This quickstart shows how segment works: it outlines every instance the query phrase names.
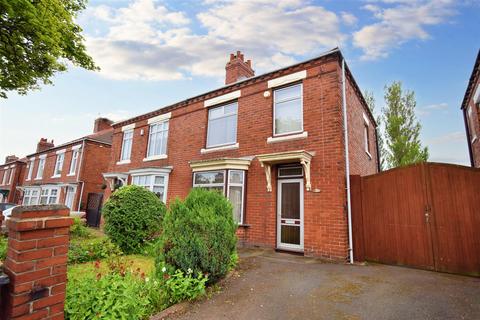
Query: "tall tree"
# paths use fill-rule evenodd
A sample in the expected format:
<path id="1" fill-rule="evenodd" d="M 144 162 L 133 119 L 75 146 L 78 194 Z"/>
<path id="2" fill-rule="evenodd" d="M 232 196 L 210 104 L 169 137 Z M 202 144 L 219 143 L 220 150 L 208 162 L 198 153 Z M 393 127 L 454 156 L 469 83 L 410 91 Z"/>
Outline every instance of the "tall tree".
<path id="1" fill-rule="evenodd" d="M 387 153 L 385 147 L 382 129 L 382 122 L 381 115 L 376 115 L 376 121 L 377 125 L 376 132 L 378 149 L 377 151 L 379 156 L 380 162 L 380 170 L 386 170 L 386 159 Z M 364 91 L 364 97 L 369 108 L 374 117 L 375 115 L 376 102 L 372 91 Z"/>
<path id="2" fill-rule="evenodd" d="M 33 89 L 38 89 L 41 83 L 52 84 L 51 77 L 57 72 L 61 72 L 67 70 L 67 61 L 89 70 L 97 69 L 92 59 L 86 52 L 81 27 L 74 22 L 79 12 L 85 9 L 86 0 L 0 0 L 0 98 L 7 98 L 7 91 L 16 91 L 21 94 Z"/>
<path id="3" fill-rule="evenodd" d="M 414 91 L 408 91 L 403 92 L 401 82 L 394 82 L 389 86 L 385 86 L 385 101 L 386 105 L 382 111 L 383 113 L 382 120 L 385 126 L 387 155 L 386 158 L 387 163 L 390 168 L 412 164 L 428 160 L 429 155 L 427 147 L 422 147 L 419 137 L 421 126 L 415 115 L 415 111 L 416 103 Z"/>

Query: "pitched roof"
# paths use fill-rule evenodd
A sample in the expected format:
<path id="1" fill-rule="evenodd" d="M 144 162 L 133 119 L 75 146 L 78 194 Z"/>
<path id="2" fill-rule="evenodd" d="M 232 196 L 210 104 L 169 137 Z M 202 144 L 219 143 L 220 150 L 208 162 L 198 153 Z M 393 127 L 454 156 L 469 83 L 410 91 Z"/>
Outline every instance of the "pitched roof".
<path id="1" fill-rule="evenodd" d="M 461 109 L 465 109 L 469 100 L 471 96 L 474 92 L 474 87 L 480 76 L 480 48 L 478 51 L 476 60 L 469 81 L 463 100 L 461 107 Z"/>

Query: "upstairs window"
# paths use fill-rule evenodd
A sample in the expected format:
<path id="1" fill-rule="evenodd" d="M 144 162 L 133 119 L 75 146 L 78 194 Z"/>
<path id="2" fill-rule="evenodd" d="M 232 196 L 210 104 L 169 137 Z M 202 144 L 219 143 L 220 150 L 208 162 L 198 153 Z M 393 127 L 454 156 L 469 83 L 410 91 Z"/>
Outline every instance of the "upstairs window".
<path id="1" fill-rule="evenodd" d="M 43 173 L 45 165 L 45 157 L 40 157 L 39 160 L 39 162 L 37 170 L 36 179 L 42 179 L 43 175 Z"/>
<path id="2" fill-rule="evenodd" d="M 28 170 L 27 179 L 25 180 L 29 180 L 31 179 L 34 167 L 34 165 L 35 159 L 34 158 L 29 161 L 29 166 Z"/>
<path id="3" fill-rule="evenodd" d="M 7 183 L 12 184 L 13 180 L 14 172 L 15 174 L 15 168 L 11 168 L 10 171 L 9 182 Z"/>
<path id="4" fill-rule="evenodd" d="M 364 143 L 364 147 L 365 151 L 370 158 L 372 158 L 371 153 L 371 145 L 369 129 L 370 129 L 370 122 L 366 114 L 364 112 L 363 117 L 363 129 Z"/>
<path id="5" fill-rule="evenodd" d="M 233 217 L 235 221 L 240 224 L 243 224 L 244 201 L 245 177 L 245 171 L 241 170 L 221 170 L 217 171 L 213 171 L 195 172 L 194 175 L 193 187 L 199 187 L 217 191 L 228 198 L 232 204 L 233 208 Z"/>
<path id="6" fill-rule="evenodd" d="M 295 133 L 299 133 L 303 131 L 303 113 L 302 90 L 302 84 L 298 84 L 275 90 L 274 91 L 274 135 L 283 135 Z"/>
<path id="7" fill-rule="evenodd" d="M 133 133 L 133 129 L 132 129 L 123 132 L 123 137 L 121 154 L 120 161 L 125 161 L 130 160 L 131 153 L 132 147 Z"/>
<path id="8" fill-rule="evenodd" d="M 169 124 L 168 120 L 165 121 L 154 123 L 150 125 L 149 134 L 148 145 L 147 158 L 152 157 L 159 156 L 167 154 L 167 148 L 168 134 Z"/>
<path id="9" fill-rule="evenodd" d="M 237 135 L 237 124 L 238 102 L 232 103 L 218 107 L 210 108 L 208 112 L 207 146 L 207 148 L 235 144 Z"/>
<path id="10" fill-rule="evenodd" d="M 7 168 L 5 171 L 4 169 L 4 172 L 2 180 L 2 185 L 5 185 L 7 181 L 8 172 L 9 172 Z"/>
<path id="11" fill-rule="evenodd" d="M 473 111 L 471 106 L 469 106 L 468 109 L 468 122 L 470 131 L 471 139 L 472 144 L 477 138 L 476 130 L 475 127 L 474 123 L 475 123 L 473 116 Z"/>
<path id="12" fill-rule="evenodd" d="M 70 175 L 75 175 L 77 164 L 78 163 L 79 151 L 80 150 L 76 149 L 72 151 L 72 157 L 70 165 L 69 174 Z"/>
<path id="13" fill-rule="evenodd" d="M 63 168 L 65 153 L 62 152 L 62 153 L 57 154 L 57 156 L 54 171 L 54 177 L 58 177 L 62 175 L 61 174 Z"/>

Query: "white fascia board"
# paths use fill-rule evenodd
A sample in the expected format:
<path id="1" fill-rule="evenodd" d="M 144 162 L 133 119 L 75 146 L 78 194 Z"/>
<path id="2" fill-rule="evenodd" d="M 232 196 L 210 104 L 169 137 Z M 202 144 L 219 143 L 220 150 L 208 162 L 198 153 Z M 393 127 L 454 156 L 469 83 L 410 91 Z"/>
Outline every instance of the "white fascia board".
<path id="1" fill-rule="evenodd" d="M 149 119 L 148 120 L 148 124 L 150 124 L 160 122 L 167 120 L 171 118 L 171 112 L 167 112 L 169 113 L 162 114 L 151 118 Z"/>
<path id="2" fill-rule="evenodd" d="M 59 154 L 61 154 L 66 152 L 66 149 L 63 149 L 56 151 L 57 156 Z"/>
<path id="3" fill-rule="evenodd" d="M 131 123 L 133 124 L 126 125 L 122 127 L 121 131 L 123 132 L 134 129 L 135 127 L 135 123 Z"/>
<path id="4" fill-rule="evenodd" d="M 240 97 L 241 97 L 241 90 L 237 90 L 237 91 L 230 92 L 230 93 L 215 97 L 204 101 L 204 107 L 207 107 L 220 104 L 228 101 L 236 99 Z"/>
<path id="5" fill-rule="evenodd" d="M 268 81 L 268 88 L 278 87 L 279 86 L 290 83 L 298 81 L 306 78 L 307 74 L 306 70 L 304 70 L 277 78 Z"/>

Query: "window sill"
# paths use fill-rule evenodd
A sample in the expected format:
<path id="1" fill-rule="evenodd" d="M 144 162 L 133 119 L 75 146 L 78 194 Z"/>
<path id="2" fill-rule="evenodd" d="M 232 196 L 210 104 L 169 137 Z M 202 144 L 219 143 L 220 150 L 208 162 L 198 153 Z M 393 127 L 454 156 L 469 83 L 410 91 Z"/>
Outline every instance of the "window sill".
<path id="1" fill-rule="evenodd" d="M 164 154 L 162 155 L 157 155 L 148 157 L 143 159 L 143 162 L 154 161 L 154 160 L 167 159 L 168 157 L 168 155 Z"/>
<path id="2" fill-rule="evenodd" d="M 288 141 L 303 139 L 307 138 L 308 136 L 308 132 L 306 131 L 303 132 L 298 134 L 286 135 L 285 136 L 269 137 L 267 139 L 267 143 L 274 143 Z"/>
<path id="3" fill-rule="evenodd" d="M 372 155 L 367 151 L 365 151 L 365 152 L 371 161 L 372 158 Z"/>
<path id="4" fill-rule="evenodd" d="M 62 176 L 60 175 L 54 175 L 50 178 L 59 178 Z"/>
<path id="5" fill-rule="evenodd" d="M 131 160 L 124 160 L 116 162 L 117 165 L 130 164 L 131 162 Z"/>
<path id="6" fill-rule="evenodd" d="M 44 178 L 42 177 L 38 177 L 33 180 L 39 181 L 37 180 L 41 180 Z"/>
<path id="7" fill-rule="evenodd" d="M 235 143 L 235 144 L 223 146 L 208 148 L 202 148 L 200 152 L 202 154 L 207 154 L 213 152 L 221 151 L 238 149 L 239 147 L 239 143 Z"/>
<path id="8" fill-rule="evenodd" d="M 248 228 L 252 226 L 249 224 L 238 224 L 238 227 L 244 228 Z"/>
<path id="9" fill-rule="evenodd" d="M 65 176 L 71 177 L 69 176 L 75 176 L 75 173 L 70 173 Z"/>

